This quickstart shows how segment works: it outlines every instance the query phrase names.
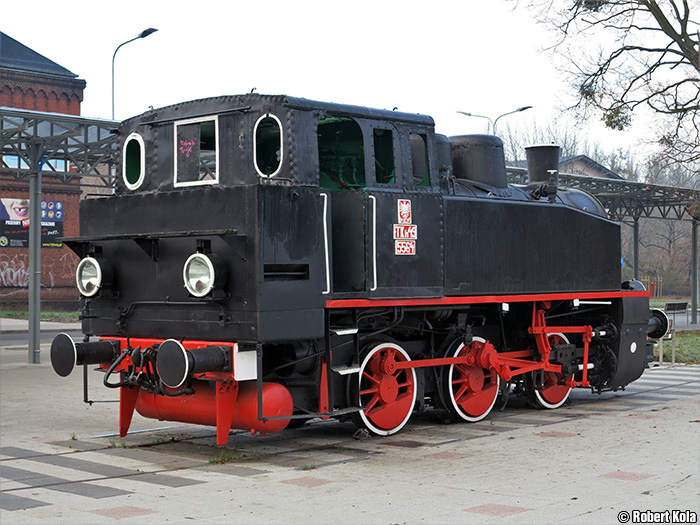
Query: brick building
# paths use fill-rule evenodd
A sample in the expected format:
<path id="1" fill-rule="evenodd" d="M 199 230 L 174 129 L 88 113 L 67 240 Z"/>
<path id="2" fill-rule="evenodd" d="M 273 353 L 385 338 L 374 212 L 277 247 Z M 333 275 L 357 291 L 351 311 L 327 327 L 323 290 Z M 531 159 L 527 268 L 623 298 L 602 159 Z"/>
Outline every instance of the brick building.
<path id="1" fill-rule="evenodd" d="M 51 170 L 44 170 L 42 176 L 42 222 L 41 291 L 42 309 L 75 309 L 78 304 L 78 294 L 75 287 L 74 273 L 79 258 L 55 238 L 77 236 L 79 232 L 78 210 L 81 190 L 79 177 L 68 183 L 63 182 L 50 171 L 71 171 L 71 165 L 60 159 L 46 159 L 45 164 L 51 163 Z M 0 32 L 0 107 L 78 116 L 86 82 L 65 68 Z M 29 178 L 19 176 L 12 169 L 21 165 L 21 159 L 5 155 L 0 166 L 0 309 L 28 309 L 29 259 L 27 216 L 29 193 Z"/>

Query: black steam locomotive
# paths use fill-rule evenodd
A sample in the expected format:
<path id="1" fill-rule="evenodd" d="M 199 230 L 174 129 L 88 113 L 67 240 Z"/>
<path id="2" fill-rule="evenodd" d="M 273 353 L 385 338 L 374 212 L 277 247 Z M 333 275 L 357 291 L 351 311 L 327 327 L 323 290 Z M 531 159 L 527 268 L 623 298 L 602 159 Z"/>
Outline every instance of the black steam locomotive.
<path id="1" fill-rule="evenodd" d="M 522 393 L 543 408 L 559 408 L 575 386 L 599 392 L 623 387 L 641 376 L 648 360 L 647 335 L 663 336 L 665 318 L 649 310 L 649 293 L 635 282 L 620 284 L 620 230 L 593 196 L 557 185 L 558 148 L 549 146 L 529 148 L 529 187 L 508 185 L 501 140 L 481 135 L 450 137 L 435 134 L 431 117 L 287 97 L 252 94 L 193 101 L 151 111 L 122 123 L 119 132 L 119 170 L 115 195 L 81 201 L 80 237 L 64 241 L 82 258 L 75 275 L 82 298 L 82 343 L 60 334 L 51 346 L 54 371 L 66 377 L 76 365 L 99 365 L 106 386 L 120 389 L 120 435 L 128 431 L 134 410 L 146 417 L 217 426 L 217 443 L 226 443 L 231 427 L 269 434 L 314 417 L 350 419 L 377 435 L 389 435 L 401 430 L 416 409 L 443 408 L 458 420 L 479 421 L 489 413 L 500 393 Z"/>

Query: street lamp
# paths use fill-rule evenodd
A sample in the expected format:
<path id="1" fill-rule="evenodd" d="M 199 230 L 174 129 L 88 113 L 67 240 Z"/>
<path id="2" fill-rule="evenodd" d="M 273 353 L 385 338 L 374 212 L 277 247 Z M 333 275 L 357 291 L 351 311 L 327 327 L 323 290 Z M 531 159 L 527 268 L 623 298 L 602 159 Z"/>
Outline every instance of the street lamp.
<path id="1" fill-rule="evenodd" d="M 120 44 L 116 49 L 113 55 L 112 62 L 112 120 L 116 119 L 115 118 L 114 87 L 114 68 L 115 58 L 118 50 L 123 46 L 127 44 L 136 40 L 144 38 L 159 30 L 152 28 L 148 28 L 141 32 L 138 36 Z"/>
<path id="2" fill-rule="evenodd" d="M 466 116 L 471 117 L 483 118 L 489 121 L 492 129 L 494 126 L 493 120 L 489 117 L 487 116 L 479 115 L 462 111 L 458 111 L 456 112 Z"/>
<path id="3" fill-rule="evenodd" d="M 493 130 L 493 134 L 496 135 L 496 127 L 498 120 L 505 116 L 524 111 L 532 108 L 532 106 L 524 106 L 512 111 L 503 114 L 499 116 L 494 120 L 486 116 L 474 114 L 462 111 L 458 111 L 456 112 L 467 116 L 474 117 L 483 118 L 487 119 L 490 123 Z"/>

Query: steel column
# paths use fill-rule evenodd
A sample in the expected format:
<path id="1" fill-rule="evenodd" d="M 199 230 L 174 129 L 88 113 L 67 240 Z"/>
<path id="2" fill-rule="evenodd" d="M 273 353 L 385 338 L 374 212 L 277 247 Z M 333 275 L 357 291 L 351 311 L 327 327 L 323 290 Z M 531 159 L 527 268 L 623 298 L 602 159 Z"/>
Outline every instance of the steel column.
<path id="1" fill-rule="evenodd" d="M 634 270 L 634 279 L 639 281 L 639 217 L 634 217 L 633 228 L 633 248 Z"/>
<path id="2" fill-rule="evenodd" d="M 30 185 L 29 246 L 29 331 L 28 364 L 40 364 L 40 315 L 41 263 L 41 198 L 42 194 L 41 181 L 41 172 L 43 161 L 43 143 L 36 142 L 31 145 L 32 149 L 30 156 L 32 165 L 30 175 Z"/>
<path id="3" fill-rule="evenodd" d="M 698 274 L 699 270 L 698 265 L 698 227 L 700 223 L 700 220 L 694 218 L 692 222 L 691 272 L 692 272 L 691 278 L 692 282 L 691 310 L 691 320 L 692 324 L 697 324 L 698 320 L 697 319 L 698 299 L 699 289 Z"/>

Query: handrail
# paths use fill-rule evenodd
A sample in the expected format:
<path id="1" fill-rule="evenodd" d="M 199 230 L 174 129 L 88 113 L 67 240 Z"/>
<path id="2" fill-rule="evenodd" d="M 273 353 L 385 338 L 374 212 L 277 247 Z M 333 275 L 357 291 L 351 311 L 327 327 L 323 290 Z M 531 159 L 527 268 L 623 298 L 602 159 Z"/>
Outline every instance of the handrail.
<path id="1" fill-rule="evenodd" d="M 325 192 L 320 194 L 323 198 L 323 223 L 324 245 L 325 262 L 326 286 L 326 290 L 321 293 L 325 295 L 330 293 L 330 271 L 329 258 L 328 235 L 328 223 L 327 218 L 328 200 L 328 196 Z"/>
<path id="2" fill-rule="evenodd" d="M 377 281 L 377 253 L 376 230 L 376 196 L 370 195 L 367 197 L 372 200 L 372 244 L 373 276 L 373 286 L 369 291 L 376 291 L 378 286 Z"/>

